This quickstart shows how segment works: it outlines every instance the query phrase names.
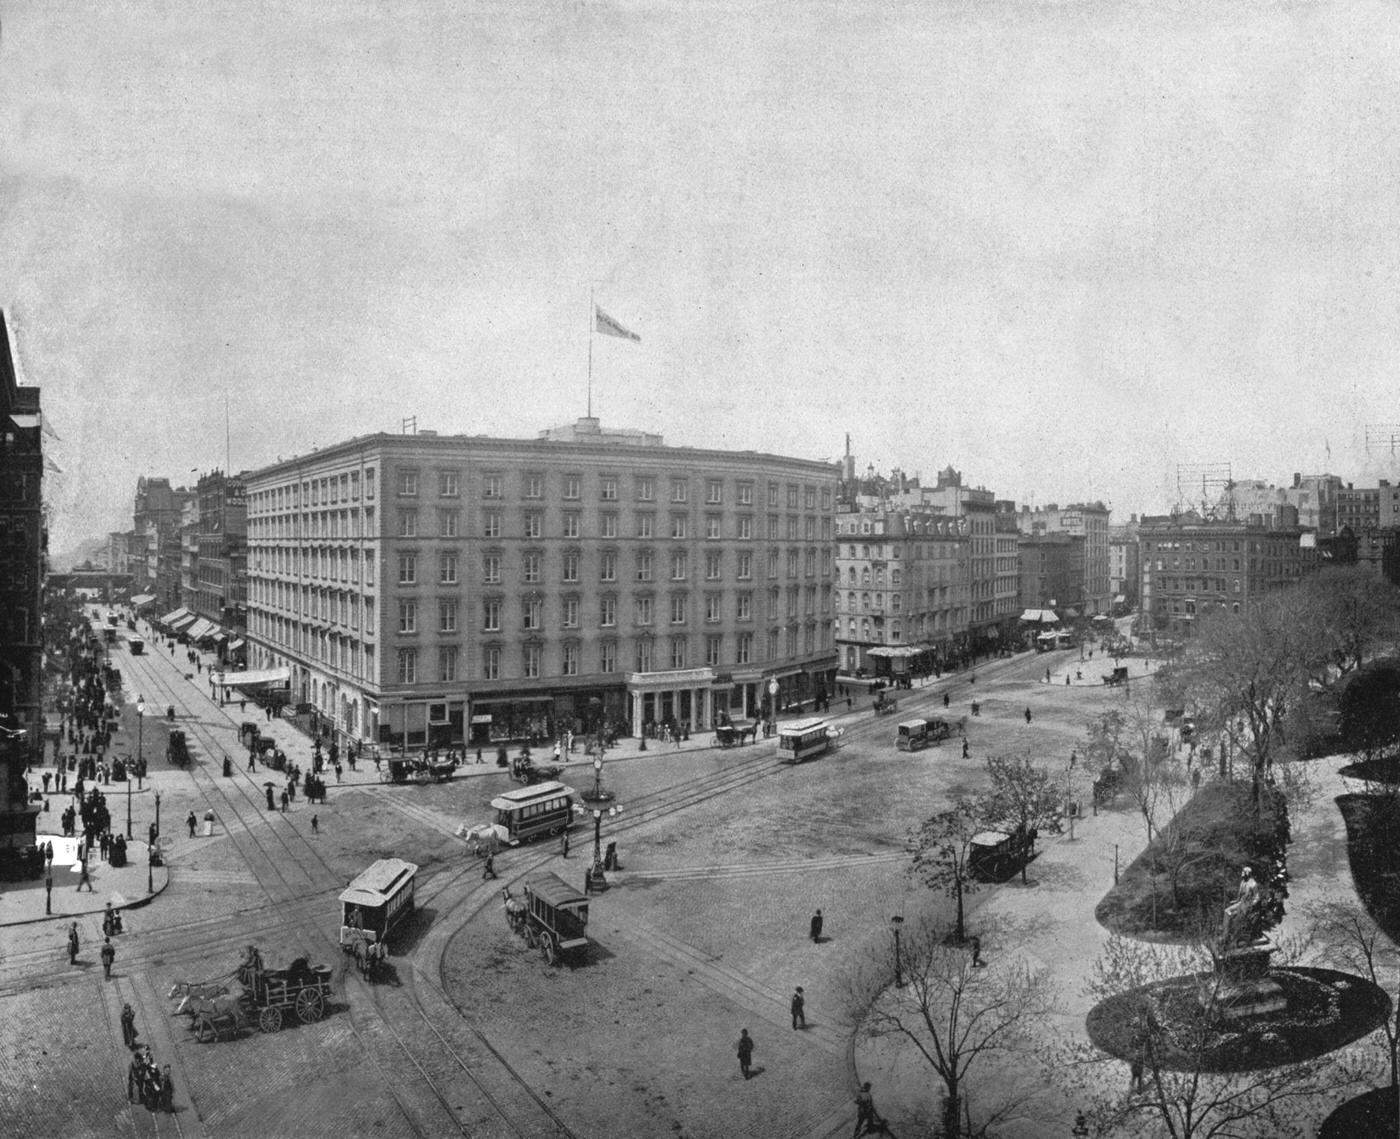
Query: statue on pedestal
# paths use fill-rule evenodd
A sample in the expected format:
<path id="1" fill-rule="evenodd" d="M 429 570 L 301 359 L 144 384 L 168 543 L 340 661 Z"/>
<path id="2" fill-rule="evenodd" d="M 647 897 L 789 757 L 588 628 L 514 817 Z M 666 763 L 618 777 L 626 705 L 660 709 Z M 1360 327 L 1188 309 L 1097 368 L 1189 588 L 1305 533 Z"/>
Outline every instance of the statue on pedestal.
<path id="1" fill-rule="evenodd" d="M 1245 866 L 1241 872 L 1241 878 L 1236 900 L 1226 906 L 1221 931 L 1221 949 L 1227 951 L 1234 948 L 1248 946 L 1260 936 L 1262 931 L 1261 912 L 1261 889 L 1251 867 Z"/>

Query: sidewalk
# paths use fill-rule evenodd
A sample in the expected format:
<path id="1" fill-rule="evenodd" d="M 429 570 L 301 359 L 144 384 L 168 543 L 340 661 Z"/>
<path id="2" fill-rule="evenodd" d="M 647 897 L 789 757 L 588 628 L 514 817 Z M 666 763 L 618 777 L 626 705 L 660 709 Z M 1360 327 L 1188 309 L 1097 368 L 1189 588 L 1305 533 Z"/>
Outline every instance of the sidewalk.
<path id="1" fill-rule="evenodd" d="M 127 844 L 128 860 L 126 866 L 117 869 L 96 857 L 96 847 L 88 864 L 92 889 L 78 892 L 77 839 L 42 831 L 46 816 L 41 815 L 37 843 L 53 842 L 55 855 L 52 870 L 51 913 L 46 912 L 46 894 L 44 877 L 16 882 L 0 882 L 0 926 L 14 926 L 102 913 L 108 901 L 115 909 L 124 910 L 142 906 L 164 891 L 169 884 L 169 872 L 166 866 L 148 867 L 149 846 L 144 842 L 133 840 Z"/>

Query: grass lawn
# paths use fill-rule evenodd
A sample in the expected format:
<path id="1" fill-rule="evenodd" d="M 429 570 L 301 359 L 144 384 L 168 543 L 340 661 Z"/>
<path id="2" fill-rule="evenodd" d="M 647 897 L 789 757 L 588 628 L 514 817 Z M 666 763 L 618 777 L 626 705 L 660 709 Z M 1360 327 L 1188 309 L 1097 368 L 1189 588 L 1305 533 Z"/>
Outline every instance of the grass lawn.
<path id="1" fill-rule="evenodd" d="M 1280 792 L 1267 790 L 1258 819 L 1253 814 L 1249 782 L 1207 783 L 1154 838 L 1153 843 L 1132 862 L 1096 908 L 1096 918 L 1106 929 L 1138 940 L 1185 943 L 1218 930 L 1225 905 L 1234 898 L 1242 867 L 1250 865 L 1266 893 L 1266 929 L 1280 920 L 1287 891 L 1284 853 L 1288 830 L 1286 805 Z"/>

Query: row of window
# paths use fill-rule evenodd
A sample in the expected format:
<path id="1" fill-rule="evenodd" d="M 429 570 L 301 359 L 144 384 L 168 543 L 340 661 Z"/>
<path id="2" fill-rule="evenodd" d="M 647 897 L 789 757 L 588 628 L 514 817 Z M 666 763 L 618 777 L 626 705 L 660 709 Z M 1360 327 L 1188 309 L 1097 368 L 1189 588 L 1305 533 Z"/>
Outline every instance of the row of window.
<path id="1" fill-rule="evenodd" d="M 584 657 L 582 644 L 567 642 L 553 647 L 531 642 L 508 649 L 503 645 L 484 645 L 480 650 L 480 680 L 504 680 L 508 653 L 515 666 L 514 678 L 539 679 L 545 676 L 547 647 L 550 655 L 551 676 L 579 676 Z M 636 640 L 629 662 L 634 671 L 646 673 L 661 668 L 677 670 L 693 667 L 691 638 L 677 636 L 660 643 L 647 636 Z M 397 650 L 397 683 L 411 684 L 429 680 L 458 681 L 459 650 L 451 646 L 437 647 L 438 676 L 425 676 L 421 667 L 425 651 L 412 646 Z M 757 663 L 755 634 L 744 632 L 730 638 L 720 634 L 705 636 L 702 648 L 702 663 L 710 668 Z M 825 625 L 818 628 L 771 630 L 766 637 L 768 660 L 777 660 L 784 649 L 788 658 L 832 645 L 832 629 Z M 591 646 L 592 672 L 611 673 L 619 670 L 619 653 L 617 641 L 603 641 Z"/>
<path id="2" fill-rule="evenodd" d="M 823 577 L 830 573 L 830 550 L 823 549 L 819 560 L 817 548 L 786 550 L 786 577 L 818 577 L 818 564 Z M 543 551 L 525 550 L 519 556 L 520 580 L 527 584 L 541 584 L 544 579 L 545 556 Z M 649 550 L 633 551 L 631 571 L 636 582 L 654 581 L 659 567 L 656 552 Z M 691 561 L 688 550 L 674 550 L 660 560 L 669 568 L 669 581 L 689 581 Z M 398 556 L 398 585 L 415 585 L 420 581 L 420 554 L 402 551 Z M 455 584 L 459 581 L 460 557 L 455 553 L 442 553 L 437 556 L 438 580 L 440 584 Z M 566 550 L 559 558 L 560 580 L 565 583 L 579 583 L 582 552 Z M 486 584 L 499 584 L 502 580 L 504 555 L 493 552 L 482 556 L 482 581 Z M 598 581 L 617 582 L 619 552 L 606 550 L 598 554 Z M 704 560 L 705 580 L 722 580 L 724 564 L 722 551 L 707 551 Z M 739 551 L 735 561 L 735 575 L 738 580 L 751 580 L 753 575 L 753 555 Z M 768 578 L 778 579 L 784 562 L 781 551 L 769 550 L 767 560 Z"/>
<path id="3" fill-rule="evenodd" d="M 785 502 L 789 509 L 817 510 L 830 511 L 832 504 L 832 487 L 807 484 L 768 482 L 766 486 L 767 505 L 778 508 Z M 521 499 L 542 500 L 546 498 L 551 476 L 541 471 L 526 471 L 518 474 L 518 491 Z M 631 475 L 632 496 L 637 502 L 657 502 L 659 480 L 654 474 Z M 404 466 L 397 469 L 397 492 L 400 497 L 418 497 L 423 486 L 419 468 Z M 481 497 L 486 500 L 502 500 L 506 494 L 507 475 L 498 471 L 487 471 L 481 475 Z M 584 475 L 577 473 L 558 474 L 560 498 L 565 501 L 582 501 L 584 494 Z M 691 502 L 692 478 L 672 477 L 661 484 L 667 489 L 670 503 Z M 619 501 L 621 476 L 600 474 L 597 478 L 597 500 L 605 502 Z M 726 502 L 726 480 L 706 477 L 703 481 L 703 503 L 720 506 Z M 457 497 L 460 493 L 460 479 L 457 471 L 441 470 L 437 472 L 439 497 Z M 753 480 L 738 480 L 733 487 L 733 501 L 740 505 L 755 505 L 755 484 Z"/>
<path id="4" fill-rule="evenodd" d="M 375 497 L 376 472 L 373 466 L 334 475 L 305 480 L 252 493 L 247 496 L 246 509 L 250 517 L 268 513 L 302 509 L 306 507 L 360 501 L 362 480 L 365 501 L 373 501 Z"/>

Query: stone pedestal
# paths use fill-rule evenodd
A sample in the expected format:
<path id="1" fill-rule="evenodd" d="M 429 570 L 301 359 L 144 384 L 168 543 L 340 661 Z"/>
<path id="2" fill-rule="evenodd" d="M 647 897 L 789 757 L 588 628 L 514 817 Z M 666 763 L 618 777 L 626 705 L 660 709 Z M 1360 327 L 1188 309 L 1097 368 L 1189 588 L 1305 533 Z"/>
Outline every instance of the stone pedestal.
<path id="1" fill-rule="evenodd" d="M 1231 949 L 1220 956 L 1218 966 L 1219 981 L 1202 994 L 1202 1006 L 1209 1006 L 1225 1020 L 1238 1020 L 1282 1011 L 1288 1005 L 1281 986 L 1268 977 L 1270 955 L 1279 948 L 1267 938 L 1261 938 L 1249 945 Z"/>

